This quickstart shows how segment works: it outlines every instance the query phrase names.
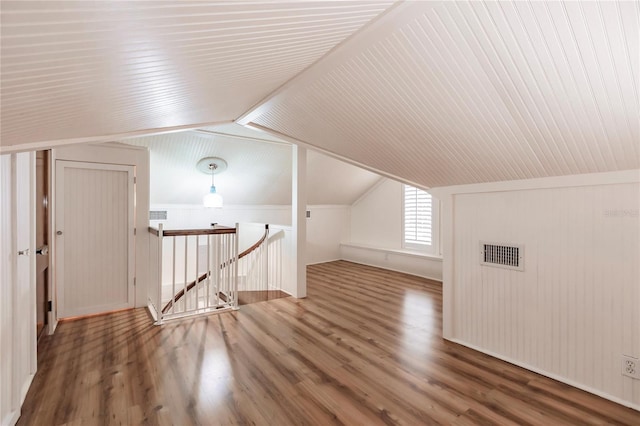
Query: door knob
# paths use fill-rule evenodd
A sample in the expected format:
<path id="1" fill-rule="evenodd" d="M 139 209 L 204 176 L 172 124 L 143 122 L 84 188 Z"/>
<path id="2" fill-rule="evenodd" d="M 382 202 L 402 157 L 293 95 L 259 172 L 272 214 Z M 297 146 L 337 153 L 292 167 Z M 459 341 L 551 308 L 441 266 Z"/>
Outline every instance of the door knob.
<path id="1" fill-rule="evenodd" d="M 39 255 L 47 255 L 49 251 L 49 250 L 47 245 L 43 245 L 43 246 L 36 249 L 36 254 Z"/>
<path id="2" fill-rule="evenodd" d="M 28 256 L 29 256 L 30 253 L 30 249 L 26 248 L 28 249 L 18 251 L 18 255 L 23 256 L 21 255 Z"/>
<path id="3" fill-rule="evenodd" d="M 63 232 L 61 231 L 57 231 L 56 234 L 57 235 L 59 236 L 63 234 Z"/>

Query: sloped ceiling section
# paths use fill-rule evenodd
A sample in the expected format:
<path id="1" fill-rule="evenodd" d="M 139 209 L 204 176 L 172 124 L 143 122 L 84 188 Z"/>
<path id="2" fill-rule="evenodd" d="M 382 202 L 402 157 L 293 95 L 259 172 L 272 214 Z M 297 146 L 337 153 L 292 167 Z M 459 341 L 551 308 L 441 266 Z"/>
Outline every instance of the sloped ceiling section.
<path id="1" fill-rule="evenodd" d="M 1 150 L 41 147 L 56 141 L 98 140 L 105 135 L 115 135 L 233 120 L 390 7 L 392 1 L 291 2 L 85 1 L 3 1 L 1 5 L 1 63 L 0 94 L 2 99 L 0 145 Z"/>
<path id="2" fill-rule="evenodd" d="M 201 204 L 203 195 L 208 191 L 211 184 L 211 177 L 196 170 L 197 161 L 205 157 L 220 157 L 228 162 L 227 170 L 215 176 L 215 186 L 224 198 L 225 205 L 291 205 L 292 152 L 291 145 L 283 142 L 263 142 L 247 139 L 251 133 L 245 129 L 241 131 L 243 138 L 233 135 L 238 129 L 233 126 L 206 129 L 217 133 L 181 132 L 123 140 L 128 144 L 147 147 L 150 151 L 151 183 L 150 199 L 152 204 Z M 378 175 L 321 154 L 308 151 L 307 166 L 308 203 L 312 205 L 325 204 L 350 205 L 369 189 L 380 179 Z"/>
<path id="3" fill-rule="evenodd" d="M 330 54 L 246 117 L 246 121 L 307 143 L 426 187 L 640 168 L 639 94 L 639 2 L 468 2 L 414 2 L 403 4 Z"/>

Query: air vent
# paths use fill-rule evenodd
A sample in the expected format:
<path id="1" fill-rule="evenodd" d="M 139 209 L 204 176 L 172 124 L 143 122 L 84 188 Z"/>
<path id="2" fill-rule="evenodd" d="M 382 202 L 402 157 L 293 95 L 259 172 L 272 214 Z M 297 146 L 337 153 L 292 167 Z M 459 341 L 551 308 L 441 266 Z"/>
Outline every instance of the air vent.
<path id="1" fill-rule="evenodd" d="M 167 220 L 167 211 L 165 210 L 161 211 L 150 211 L 149 219 L 153 221 L 156 220 Z"/>
<path id="2" fill-rule="evenodd" d="M 495 243 L 480 242 L 481 258 L 481 265 L 490 266 L 510 269 L 522 271 L 524 270 L 524 247 L 520 245 L 510 245 Z"/>

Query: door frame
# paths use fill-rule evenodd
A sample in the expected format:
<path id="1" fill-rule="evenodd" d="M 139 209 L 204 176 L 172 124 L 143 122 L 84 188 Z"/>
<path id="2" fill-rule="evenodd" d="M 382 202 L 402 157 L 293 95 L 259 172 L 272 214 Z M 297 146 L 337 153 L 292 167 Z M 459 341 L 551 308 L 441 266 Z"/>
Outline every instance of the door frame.
<path id="1" fill-rule="evenodd" d="M 37 243 L 41 231 L 45 230 L 43 245 L 50 249 L 51 223 L 51 205 L 50 200 L 51 176 L 52 174 L 50 164 L 51 150 L 39 150 L 35 152 L 35 162 L 34 185 L 35 194 L 34 203 L 34 211 L 36 226 L 34 231 L 36 242 L 34 257 L 36 258 L 36 265 L 38 265 L 40 255 L 37 251 L 41 245 Z M 47 252 L 48 262 L 44 277 L 44 298 L 42 306 L 38 304 L 39 280 L 40 269 L 36 269 L 36 317 L 40 314 L 37 312 L 44 308 L 43 329 L 38 332 L 38 342 L 44 334 L 50 334 L 51 326 L 51 283 L 51 262 L 53 257 Z M 40 198 L 39 188 L 42 182 L 38 179 L 38 172 L 40 159 L 42 159 L 42 177 L 44 184 L 42 191 L 43 198 Z M 43 220 L 43 229 L 38 228 L 38 212 L 39 208 L 43 208 L 45 213 Z M 42 152 L 42 157 L 38 156 Z"/>
<path id="2" fill-rule="evenodd" d="M 56 287 L 55 282 L 55 255 L 56 251 L 55 238 L 55 183 L 55 150 L 50 148 L 47 163 L 48 172 L 47 181 L 47 209 L 48 231 L 49 261 L 47 284 L 47 294 L 49 309 L 47 314 L 48 316 L 47 328 L 46 332 L 50 335 L 54 334 L 57 325 L 56 304 L 57 300 L 55 294 Z"/>
<path id="3" fill-rule="evenodd" d="M 55 266 L 55 278 L 56 318 L 67 318 L 94 314 L 80 310 L 65 313 L 64 294 L 64 243 L 61 239 L 64 235 L 64 203 L 62 198 L 64 194 L 63 190 L 65 182 L 64 172 L 66 168 L 76 168 L 96 170 L 122 171 L 127 173 L 127 180 L 128 218 L 127 245 L 128 249 L 127 258 L 127 303 L 110 310 L 131 308 L 135 307 L 135 226 L 136 222 L 135 211 L 135 166 L 129 165 L 62 160 L 55 159 L 55 191 L 56 203 L 52 210 L 55 210 L 55 217 L 53 222 L 52 231 L 56 249 L 55 258 L 53 262 Z M 62 231 L 62 235 L 57 234 Z"/>

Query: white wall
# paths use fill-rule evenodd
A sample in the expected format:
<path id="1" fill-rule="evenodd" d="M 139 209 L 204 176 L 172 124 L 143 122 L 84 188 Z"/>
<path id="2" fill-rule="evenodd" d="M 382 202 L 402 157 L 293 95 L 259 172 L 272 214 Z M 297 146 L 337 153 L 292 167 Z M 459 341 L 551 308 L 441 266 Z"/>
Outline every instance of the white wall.
<path id="1" fill-rule="evenodd" d="M 0 383 L 0 425 L 15 424 L 20 414 L 20 408 L 37 369 L 36 348 L 35 258 L 35 228 L 34 203 L 35 153 L 21 153 L 0 156 L 0 295 Z M 18 256 L 18 250 L 29 250 L 28 254 Z"/>
<path id="2" fill-rule="evenodd" d="M 402 222 L 403 183 L 384 178 L 352 205 L 350 217 L 350 240 L 341 246 L 340 256 L 344 259 L 355 262 L 403 272 L 436 280 L 442 280 L 442 260 L 440 256 L 434 256 L 403 249 Z M 434 232 L 435 244 L 439 246 L 438 233 Z"/>
<path id="3" fill-rule="evenodd" d="M 640 198 L 639 171 L 622 172 L 434 189 L 445 205 L 444 302 L 444 334 L 447 338 L 630 406 L 640 409 L 640 382 L 621 375 L 622 354 L 640 359 Z M 480 241 L 524 244 L 524 272 L 480 265 Z"/>
<path id="4" fill-rule="evenodd" d="M 149 222 L 149 151 L 145 148 L 136 147 L 120 144 L 111 143 L 98 145 L 81 144 L 63 148 L 54 149 L 52 153 L 54 160 L 63 160 L 128 165 L 135 166 L 136 182 L 136 236 L 136 279 L 135 302 L 136 307 L 142 307 L 147 306 L 147 298 L 149 246 L 147 229 Z M 55 259 L 55 244 L 53 244 L 51 251 L 51 259 Z M 53 202 L 55 206 L 55 190 L 52 196 Z M 56 188 L 54 181 L 52 187 Z M 55 238 L 51 239 L 55 243 Z"/>
<path id="5" fill-rule="evenodd" d="M 151 210 L 167 210 L 167 221 L 150 221 L 151 226 L 157 227 L 158 223 L 163 223 L 164 229 L 191 229 L 206 228 L 213 222 L 228 226 L 233 226 L 237 223 L 266 223 L 274 226 L 287 227 L 291 226 L 291 205 L 275 206 L 225 206 L 221 209 L 207 209 L 200 205 L 187 205 L 153 204 Z M 320 263 L 340 259 L 340 243 L 348 240 L 349 218 L 349 206 L 337 205 L 317 205 L 306 207 L 311 213 L 311 217 L 307 219 L 307 264 Z M 241 238 L 241 243 L 246 243 L 245 239 Z M 241 244 L 240 250 L 244 249 Z"/>
<path id="6" fill-rule="evenodd" d="M 350 242 L 364 245 L 394 249 L 402 249 L 402 183 L 384 178 L 379 183 L 352 205 L 351 210 L 351 229 Z"/>
<path id="7" fill-rule="evenodd" d="M 340 243 L 349 240 L 350 209 L 349 206 L 332 205 L 317 205 L 306 207 L 310 215 L 306 220 L 307 227 L 306 240 L 306 256 L 307 264 L 313 264 L 331 261 L 341 259 Z"/>
<path id="8" fill-rule="evenodd" d="M 212 222 L 227 226 L 233 226 L 237 223 L 265 223 L 289 226 L 291 222 L 291 207 L 287 205 L 259 206 L 243 205 L 226 205 L 220 209 L 205 208 L 200 204 L 151 204 L 151 210 L 160 210 L 167 211 L 167 220 L 159 221 L 149 221 L 156 228 L 158 223 L 162 222 L 165 229 L 195 229 L 208 228 Z"/>

